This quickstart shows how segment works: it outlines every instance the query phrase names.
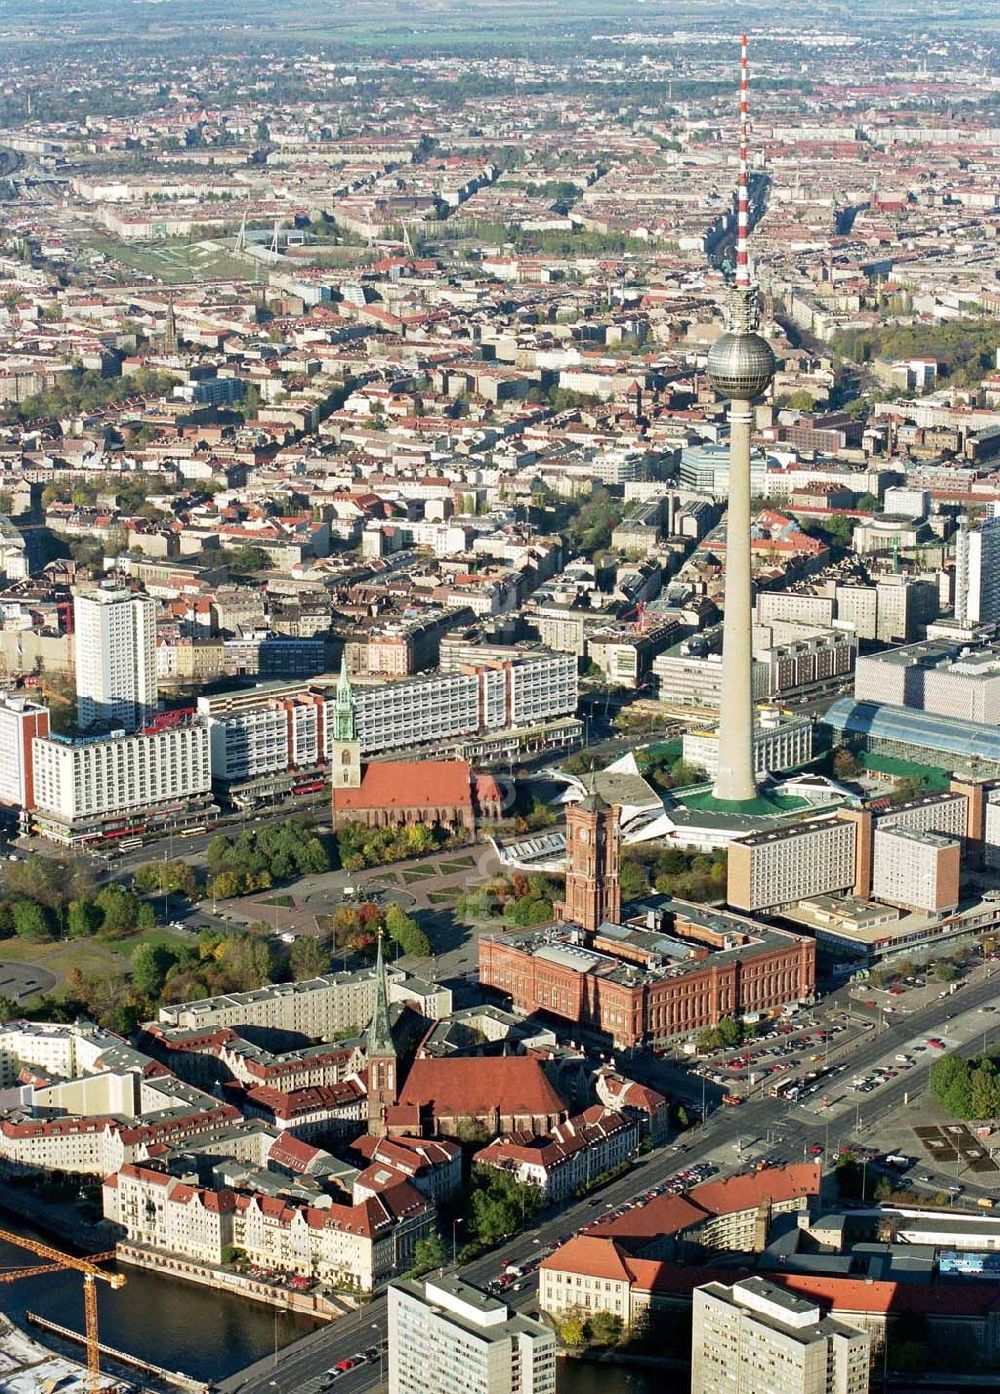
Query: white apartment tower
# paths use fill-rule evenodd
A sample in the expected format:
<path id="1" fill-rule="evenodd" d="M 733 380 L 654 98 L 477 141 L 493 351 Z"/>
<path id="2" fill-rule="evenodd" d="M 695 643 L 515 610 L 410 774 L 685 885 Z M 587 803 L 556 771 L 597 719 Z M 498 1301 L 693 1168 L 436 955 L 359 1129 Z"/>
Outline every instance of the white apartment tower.
<path id="1" fill-rule="evenodd" d="M 34 737 L 46 737 L 49 732 L 49 709 L 22 696 L 11 694 L 0 694 L 0 804 L 11 805 L 29 812 L 34 806 L 33 744 Z"/>
<path id="2" fill-rule="evenodd" d="M 692 1394 L 804 1394 L 866 1394 L 869 1389 L 870 1335 L 823 1314 L 817 1304 L 754 1276 L 727 1287 L 715 1282 L 694 1290 L 692 1342 Z"/>
<path id="3" fill-rule="evenodd" d="M 103 589 L 74 596 L 74 650 L 79 723 L 82 729 L 101 724 L 135 730 L 155 714 L 157 707 L 155 632 L 156 603 L 150 597 L 119 589 Z"/>
<path id="4" fill-rule="evenodd" d="M 392 1283 L 388 1290 L 389 1394 L 549 1394 L 556 1394 L 556 1344 L 554 1332 L 538 1320 L 512 1314 L 504 1303 L 457 1279 L 446 1279 Z"/>
<path id="5" fill-rule="evenodd" d="M 963 526 L 956 536 L 955 599 L 955 618 L 961 625 L 968 626 L 991 623 L 1000 620 L 1000 516 L 990 516 L 974 527 Z"/>

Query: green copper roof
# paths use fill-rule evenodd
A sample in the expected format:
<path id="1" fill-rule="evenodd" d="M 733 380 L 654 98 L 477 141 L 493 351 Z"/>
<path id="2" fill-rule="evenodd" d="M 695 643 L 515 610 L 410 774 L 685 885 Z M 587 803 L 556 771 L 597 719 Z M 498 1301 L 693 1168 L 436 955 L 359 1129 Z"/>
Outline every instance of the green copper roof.
<path id="1" fill-rule="evenodd" d="M 378 939 L 377 955 L 375 968 L 376 986 L 374 1011 L 366 1033 L 367 1058 L 392 1056 L 396 1054 L 391 1032 L 385 971 L 382 948 L 382 936 L 380 932 Z"/>
<path id="2" fill-rule="evenodd" d="M 355 740 L 356 736 L 354 705 L 352 693 L 347 671 L 346 649 L 342 656 L 341 672 L 337 686 L 333 715 L 333 740 L 346 742 Z"/>

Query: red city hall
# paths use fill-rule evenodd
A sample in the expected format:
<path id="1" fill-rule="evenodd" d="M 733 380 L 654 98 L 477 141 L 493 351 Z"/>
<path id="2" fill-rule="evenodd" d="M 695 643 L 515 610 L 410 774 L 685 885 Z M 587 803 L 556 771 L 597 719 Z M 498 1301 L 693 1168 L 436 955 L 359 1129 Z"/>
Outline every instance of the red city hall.
<path id="1" fill-rule="evenodd" d="M 620 1048 L 653 1044 L 718 1023 L 722 1018 L 772 1012 L 813 998 L 815 987 L 815 941 L 721 910 L 658 896 L 634 921 L 619 924 L 618 813 L 591 796 L 567 813 L 568 867 L 566 901 L 557 908 L 561 922 L 518 934 L 486 935 L 479 938 L 479 981 L 505 995 L 518 1011 L 547 1013 L 602 1034 Z"/>

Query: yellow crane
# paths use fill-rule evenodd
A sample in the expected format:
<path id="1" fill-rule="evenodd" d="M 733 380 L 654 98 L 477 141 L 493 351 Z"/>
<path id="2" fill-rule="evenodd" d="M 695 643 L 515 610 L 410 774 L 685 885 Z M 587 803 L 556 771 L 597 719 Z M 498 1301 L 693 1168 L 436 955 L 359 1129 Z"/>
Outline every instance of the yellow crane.
<path id="1" fill-rule="evenodd" d="M 0 1240 L 23 1249 L 50 1261 L 41 1265 L 10 1270 L 0 1271 L 0 1283 L 7 1283 L 59 1270 L 73 1270 L 82 1273 L 84 1290 L 85 1334 L 88 1374 L 88 1389 L 91 1394 L 100 1394 L 100 1355 L 96 1282 L 100 1280 L 117 1289 L 125 1285 L 126 1279 L 122 1274 L 105 1272 L 96 1265 L 115 1258 L 114 1250 L 80 1258 L 66 1254 L 43 1243 L 0 1228 Z"/>

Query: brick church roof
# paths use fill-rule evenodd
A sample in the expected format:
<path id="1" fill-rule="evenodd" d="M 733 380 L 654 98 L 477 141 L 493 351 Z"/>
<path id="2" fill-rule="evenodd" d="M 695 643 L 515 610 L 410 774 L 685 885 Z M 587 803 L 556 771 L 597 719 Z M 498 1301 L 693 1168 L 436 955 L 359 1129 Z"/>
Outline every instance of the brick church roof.
<path id="1" fill-rule="evenodd" d="M 465 808 L 472 809 L 472 783 L 469 763 L 461 760 L 424 760 L 411 762 L 403 761 L 371 762 L 364 767 L 360 787 L 356 789 L 334 787 L 334 806 L 337 812 L 364 811 L 371 809 Z"/>

